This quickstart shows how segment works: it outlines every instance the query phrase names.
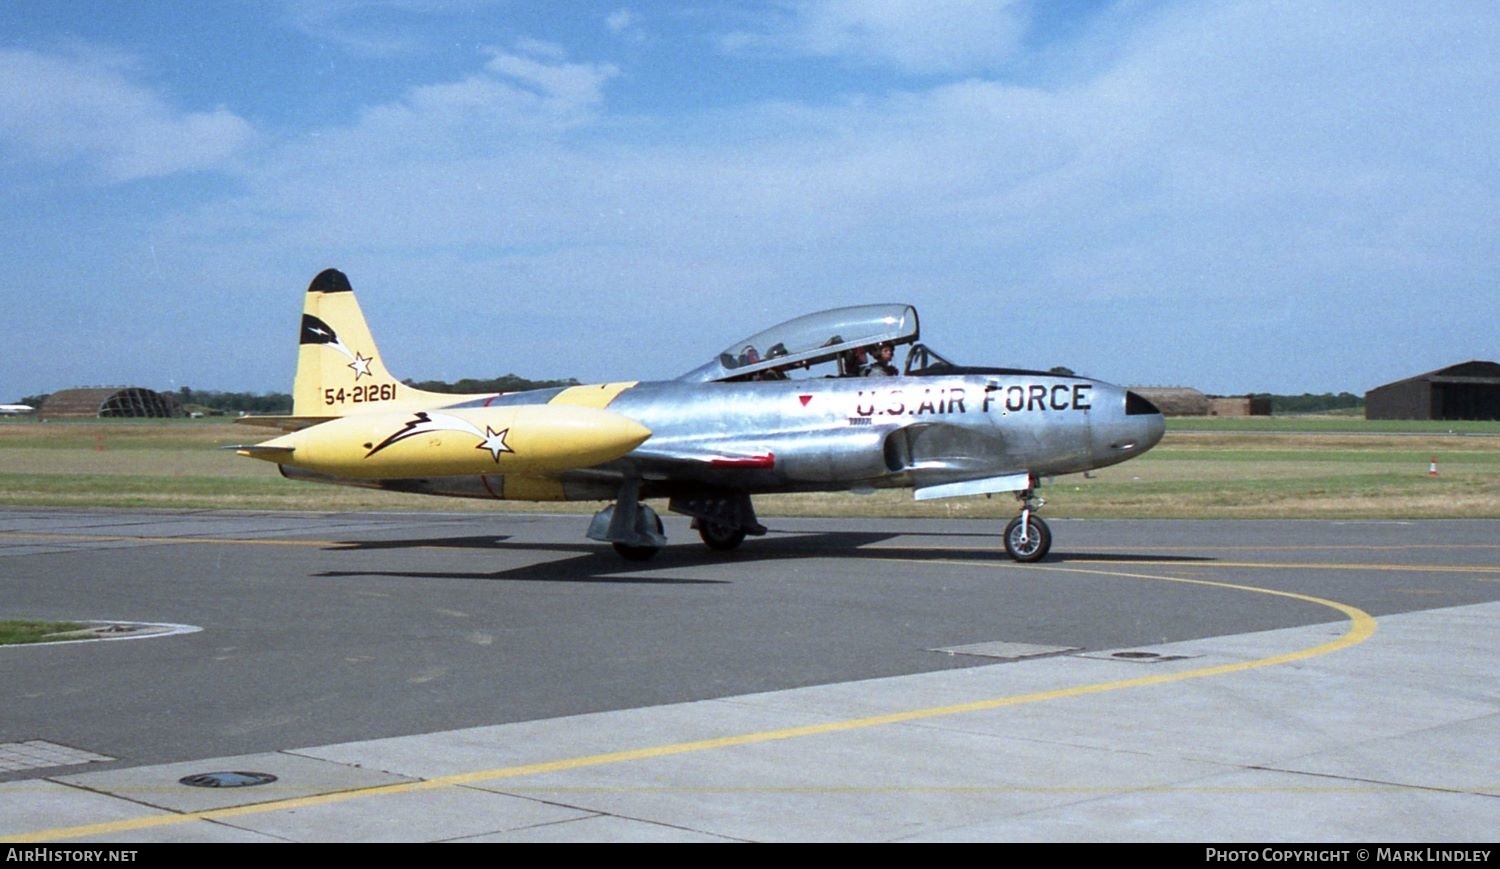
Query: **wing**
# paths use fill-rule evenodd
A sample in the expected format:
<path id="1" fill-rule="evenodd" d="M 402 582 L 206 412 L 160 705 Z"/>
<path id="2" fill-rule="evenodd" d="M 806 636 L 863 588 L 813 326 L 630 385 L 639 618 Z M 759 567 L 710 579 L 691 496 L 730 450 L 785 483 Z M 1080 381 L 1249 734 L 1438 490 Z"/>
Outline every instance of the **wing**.
<path id="1" fill-rule="evenodd" d="M 1018 491 L 1032 487 L 1032 477 L 1023 458 L 1005 438 L 993 429 L 978 429 L 945 423 L 910 425 L 892 433 L 888 442 L 892 452 L 900 457 L 911 479 L 914 499 L 921 500 L 970 495 Z"/>
<path id="2" fill-rule="evenodd" d="M 643 480 L 686 482 L 754 491 L 781 488 L 826 488 L 828 483 L 845 483 L 851 488 L 867 486 L 912 486 L 918 499 L 1021 490 L 1030 487 L 1031 475 L 1026 462 L 992 429 L 978 429 L 944 423 L 850 427 L 845 429 L 795 432 L 751 438 L 711 438 L 646 442 L 628 457 Z"/>

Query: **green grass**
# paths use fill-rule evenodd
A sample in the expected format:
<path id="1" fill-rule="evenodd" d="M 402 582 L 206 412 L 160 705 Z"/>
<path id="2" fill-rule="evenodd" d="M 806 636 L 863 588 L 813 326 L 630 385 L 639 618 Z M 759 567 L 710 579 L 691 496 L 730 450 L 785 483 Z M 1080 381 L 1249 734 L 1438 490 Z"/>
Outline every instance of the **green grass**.
<path id="1" fill-rule="evenodd" d="M 1155 460 L 1176 461 L 1252 462 L 1274 464 L 1304 462 L 1315 454 L 1310 449 L 1294 450 L 1260 449 L 1256 450 L 1208 449 L 1194 449 L 1189 445 L 1160 451 L 1160 455 L 1148 454 Z M 1430 459 L 1436 457 L 1431 450 L 1360 450 L 1316 449 L 1316 461 L 1338 463 L 1382 463 L 1394 466 L 1419 464 L 1426 469 Z M 1442 449 L 1443 463 L 1500 465 L 1500 452 L 1459 451 Z"/>
<path id="2" fill-rule="evenodd" d="M 1500 436 L 1500 424 L 1475 423 L 1468 434 L 1450 434 L 1426 424 L 1403 423 L 1401 429 L 1344 417 L 1327 428 L 1322 418 L 1171 420 L 1165 441 L 1143 457 L 1096 472 L 1045 481 L 1042 491 L 1052 517 L 1291 518 L 1500 517 Z M 176 421 L 149 423 L 0 423 L 0 506 L 323 511 L 393 510 L 593 512 L 599 504 L 525 503 L 436 498 L 284 480 L 272 464 L 240 457 L 216 447 L 267 439 L 276 433 L 217 421 Z M 1015 513 L 1015 500 L 1008 495 L 915 502 L 908 491 L 892 490 L 865 496 L 840 493 L 756 497 L 757 509 L 764 515 L 1004 518 Z M 1428 462 L 1436 457 L 1441 475 L 1428 477 Z"/>
<path id="3" fill-rule="evenodd" d="M 1175 417 L 1167 419 L 1168 432 L 1264 432 L 1343 433 L 1442 434 L 1446 433 L 1500 435 L 1500 421 L 1365 420 L 1361 417 L 1319 414 L 1309 415 L 1258 417 Z"/>
<path id="4" fill-rule="evenodd" d="M 65 634 L 85 629 L 87 625 L 74 622 L 60 622 L 25 620 L 0 620 L 0 645 L 29 644 L 56 641 L 76 638 Z"/>

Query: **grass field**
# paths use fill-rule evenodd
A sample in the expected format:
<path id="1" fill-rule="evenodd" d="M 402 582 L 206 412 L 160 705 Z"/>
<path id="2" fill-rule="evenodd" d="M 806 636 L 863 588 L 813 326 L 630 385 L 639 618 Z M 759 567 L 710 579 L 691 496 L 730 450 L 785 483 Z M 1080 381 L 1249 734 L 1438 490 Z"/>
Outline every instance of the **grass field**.
<path id="1" fill-rule="evenodd" d="M 1048 517 L 1223 518 L 1500 518 L 1500 423 L 1370 423 L 1351 417 L 1244 420 L 1170 420 L 1166 439 L 1147 456 L 1085 476 L 1073 475 L 1044 483 Z M 23 421 L 0 423 L 0 505 L 327 511 L 379 510 L 594 511 L 599 504 L 525 504 L 443 499 L 282 480 L 273 465 L 240 457 L 217 447 L 266 439 L 271 431 L 212 421 L 42 423 Z M 871 495 L 831 494 L 757 497 L 757 507 L 763 515 L 847 515 L 1002 518 L 1016 512 L 1010 496 L 914 502 L 906 490 Z M 1439 477 L 1427 475 L 1432 459 L 1438 461 Z"/>
<path id="2" fill-rule="evenodd" d="M 85 623 L 26 620 L 2 620 L 0 624 L 0 645 L 10 645 L 52 642 L 81 638 L 72 634 L 88 627 Z"/>

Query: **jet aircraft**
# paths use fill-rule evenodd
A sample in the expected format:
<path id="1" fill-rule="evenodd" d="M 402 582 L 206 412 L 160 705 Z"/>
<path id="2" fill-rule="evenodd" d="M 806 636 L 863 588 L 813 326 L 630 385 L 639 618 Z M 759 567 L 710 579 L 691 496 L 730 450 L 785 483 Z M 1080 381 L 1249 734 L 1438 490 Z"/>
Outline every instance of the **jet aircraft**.
<path id="1" fill-rule="evenodd" d="M 1020 511 L 1001 534 L 1008 555 L 1021 563 L 1041 560 L 1053 542 L 1035 491 L 1043 477 L 1088 471 L 1124 461 L 1151 449 L 1164 434 L 1164 416 L 1139 394 L 1098 380 L 1028 370 L 956 365 L 920 342 L 917 310 L 903 303 L 845 307 L 802 316 L 731 344 L 723 353 L 674 380 L 613 382 L 494 394 L 453 395 L 425 392 L 400 381 L 384 364 L 345 274 L 330 268 L 313 278 L 305 297 L 291 416 L 240 418 L 243 423 L 280 428 L 285 433 L 266 442 L 229 447 L 239 454 L 276 463 L 287 478 L 416 493 L 509 500 L 612 502 L 594 515 L 586 534 L 633 560 L 649 559 L 666 543 L 661 519 L 645 500 L 665 498 L 669 510 L 690 516 L 705 545 L 726 551 L 767 530 L 757 519 L 751 496 L 766 493 L 911 488 L 917 500 L 1014 492 Z M 904 367 L 869 376 L 856 366 L 864 350 L 909 345 Z"/>

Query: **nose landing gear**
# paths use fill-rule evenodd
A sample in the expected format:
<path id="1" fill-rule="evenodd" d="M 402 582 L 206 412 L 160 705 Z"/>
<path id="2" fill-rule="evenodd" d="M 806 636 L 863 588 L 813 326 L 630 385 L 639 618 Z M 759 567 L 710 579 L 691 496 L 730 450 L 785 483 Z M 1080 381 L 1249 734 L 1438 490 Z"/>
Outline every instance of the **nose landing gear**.
<path id="1" fill-rule="evenodd" d="M 1006 525 L 1003 535 L 1003 541 L 1008 555 L 1017 562 L 1028 563 L 1039 561 L 1049 553 L 1052 540 L 1050 528 L 1035 512 L 1043 506 L 1045 500 L 1036 496 L 1032 487 L 1018 492 L 1016 496 L 1022 507 L 1020 515 L 1014 518 Z"/>

